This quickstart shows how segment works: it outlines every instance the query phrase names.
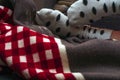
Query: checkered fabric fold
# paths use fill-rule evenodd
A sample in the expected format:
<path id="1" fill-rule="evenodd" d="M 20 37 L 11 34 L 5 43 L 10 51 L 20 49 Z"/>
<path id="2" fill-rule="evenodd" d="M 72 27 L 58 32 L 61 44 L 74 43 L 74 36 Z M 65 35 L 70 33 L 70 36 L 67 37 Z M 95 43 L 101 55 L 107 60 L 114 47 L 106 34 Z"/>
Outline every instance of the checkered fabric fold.
<path id="1" fill-rule="evenodd" d="M 13 20 L 11 19 L 12 13 L 11 9 L 9 9 L 5 7 L 0 5 L 0 22 L 6 22 L 10 20 L 10 19 Z"/>
<path id="2" fill-rule="evenodd" d="M 10 24 L 6 23 L 2 22 L 0 22 L 0 57 L 6 65 L 16 72 L 24 78 L 28 80 L 84 80 L 81 73 L 72 73 L 69 68 L 69 65 L 66 50 L 65 46 L 62 43 L 60 39 L 52 37 L 42 34 L 40 34 L 24 26 L 14 26 Z M 3 6 L 1 10 L 0 8 L 0 15 L 2 11 L 3 13 L 4 11 Z M 6 20 L 6 16 L 5 18 L 0 19 L 2 20 Z M 7 15 L 7 11 L 5 11 L 6 13 Z"/>
<path id="3" fill-rule="evenodd" d="M 76 76 L 82 74 L 78 73 L 72 73 L 70 72 L 66 55 L 65 46 L 61 43 L 60 39 L 54 38 L 46 35 L 40 34 L 34 31 L 23 26 L 13 26 L 9 24 L 5 23 L 0 23 L 0 28 L 1 32 L 0 39 L 0 58 L 12 69 L 16 72 L 24 77 L 24 78 L 32 80 L 37 78 L 39 80 L 57 80 L 61 79 L 64 80 L 64 79 L 68 80 L 73 79 L 71 80 L 76 80 L 75 74 Z"/>

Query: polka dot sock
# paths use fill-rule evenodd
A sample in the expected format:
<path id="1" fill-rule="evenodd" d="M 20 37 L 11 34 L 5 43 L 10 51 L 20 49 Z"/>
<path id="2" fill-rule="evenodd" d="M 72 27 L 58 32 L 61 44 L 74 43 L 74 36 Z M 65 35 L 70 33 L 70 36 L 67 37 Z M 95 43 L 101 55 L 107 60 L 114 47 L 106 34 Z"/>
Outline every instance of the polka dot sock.
<path id="1" fill-rule="evenodd" d="M 71 31 L 70 30 L 72 29 L 70 29 L 68 17 L 61 12 L 57 10 L 48 9 L 44 8 L 44 9 L 39 10 L 41 11 L 37 11 L 36 20 L 36 22 L 40 25 L 46 26 L 48 28 L 55 34 L 59 35 L 61 37 L 69 37 L 71 35 Z"/>
<path id="2" fill-rule="evenodd" d="M 82 27 L 81 28 L 78 35 L 76 36 L 82 39 L 111 39 L 111 37 L 113 30 L 105 29 L 98 28 L 89 26 L 90 25 L 86 25 Z"/>
<path id="3" fill-rule="evenodd" d="M 120 14 L 120 0 L 79 0 L 77 1 L 71 5 L 67 12 L 69 20 L 71 25 L 77 25 L 81 26 L 92 23 L 97 20 L 101 19 L 102 17 L 109 16 L 115 14 Z"/>
<path id="4" fill-rule="evenodd" d="M 36 18 L 36 22 L 40 25 L 46 26 L 48 28 L 55 34 L 61 37 L 65 37 L 64 38 L 72 36 L 76 36 L 81 39 L 95 39 L 93 38 L 100 39 L 112 39 L 116 37 L 114 35 L 114 37 L 112 36 L 114 31 L 112 30 L 98 28 L 92 27 L 88 25 L 83 26 L 78 28 L 76 28 L 72 26 L 72 28 L 69 24 L 69 21 L 67 16 L 64 15 L 64 14 L 57 10 L 48 9 L 44 8 L 46 9 L 42 9 L 39 11 L 37 11 Z"/>

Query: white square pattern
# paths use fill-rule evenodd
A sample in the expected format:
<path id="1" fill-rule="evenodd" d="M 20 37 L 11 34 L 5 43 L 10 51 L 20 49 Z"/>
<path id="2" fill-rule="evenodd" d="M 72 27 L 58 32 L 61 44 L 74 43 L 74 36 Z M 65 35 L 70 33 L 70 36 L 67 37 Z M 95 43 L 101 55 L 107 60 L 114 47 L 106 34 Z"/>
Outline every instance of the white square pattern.
<path id="1" fill-rule="evenodd" d="M 6 26 L 4 27 L 8 30 L 12 28 L 10 26 Z"/>
<path id="2" fill-rule="evenodd" d="M 54 76 L 58 79 L 56 80 L 65 80 L 65 76 L 61 73 L 57 74 Z"/>
<path id="3" fill-rule="evenodd" d="M 36 69 L 38 68 L 35 69 L 37 73 L 43 72 L 43 70 L 41 69 Z"/>
<path id="4" fill-rule="evenodd" d="M 39 53 L 35 53 L 34 55 L 33 53 L 33 61 L 36 62 L 40 62 L 40 60 Z"/>
<path id="5" fill-rule="evenodd" d="M 46 57 L 47 60 L 53 59 L 52 51 L 51 50 L 47 50 L 45 51 Z"/>
<path id="6" fill-rule="evenodd" d="M 26 79 L 29 79 L 31 77 L 29 73 L 29 70 L 28 69 L 24 69 L 26 70 L 22 71 L 22 73 Z"/>
<path id="7" fill-rule="evenodd" d="M 12 11 L 9 9 L 7 13 L 10 17 L 12 15 Z"/>
<path id="8" fill-rule="evenodd" d="M 23 30 L 23 26 L 19 26 L 18 28 L 17 26 L 17 33 L 24 31 Z"/>
<path id="9" fill-rule="evenodd" d="M 49 69 L 49 72 L 52 73 L 57 73 L 56 69 Z"/>
<path id="10" fill-rule="evenodd" d="M 0 6 L 0 9 L 4 9 L 4 7 L 2 6 Z"/>
<path id="11" fill-rule="evenodd" d="M 47 38 L 43 38 L 43 42 L 49 42 L 51 41 Z"/>
<path id="12" fill-rule="evenodd" d="M 14 63 L 13 62 L 12 56 L 8 57 L 6 59 L 7 64 L 10 66 Z"/>
<path id="13" fill-rule="evenodd" d="M 20 57 L 20 62 L 25 62 L 26 64 L 27 61 L 26 56 L 20 56 L 19 59 Z"/>
<path id="14" fill-rule="evenodd" d="M 6 33 L 5 36 L 8 37 L 6 36 L 11 36 L 12 35 L 12 31 L 10 31 Z"/>
<path id="15" fill-rule="evenodd" d="M 30 42 L 31 46 L 32 44 L 36 44 L 36 36 L 30 36 Z"/>
<path id="16" fill-rule="evenodd" d="M 24 40 L 22 39 L 20 40 L 18 40 L 18 48 L 23 48 L 24 46 Z"/>
<path id="17" fill-rule="evenodd" d="M 10 42 L 6 43 L 5 44 L 5 50 L 11 50 L 12 48 L 12 43 Z"/>

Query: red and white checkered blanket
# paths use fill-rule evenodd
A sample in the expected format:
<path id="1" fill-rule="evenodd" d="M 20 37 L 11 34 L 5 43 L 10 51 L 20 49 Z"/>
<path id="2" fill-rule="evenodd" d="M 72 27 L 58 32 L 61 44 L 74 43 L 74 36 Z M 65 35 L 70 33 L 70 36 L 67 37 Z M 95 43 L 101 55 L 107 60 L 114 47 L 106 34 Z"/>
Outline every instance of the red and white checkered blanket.
<path id="1" fill-rule="evenodd" d="M 3 62 L 14 71 L 16 72 L 24 78 L 30 80 L 69 80 L 84 80 L 84 78 L 81 73 L 72 73 L 69 68 L 68 57 L 67 59 L 66 49 L 64 45 L 62 44 L 60 39 L 52 37 L 42 34 L 36 32 L 24 26 L 15 26 L 5 22 L 9 20 L 9 19 L 13 20 L 11 18 L 12 12 L 11 10 L 2 6 L 0 6 L 0 60 L 1 58 Z"/>

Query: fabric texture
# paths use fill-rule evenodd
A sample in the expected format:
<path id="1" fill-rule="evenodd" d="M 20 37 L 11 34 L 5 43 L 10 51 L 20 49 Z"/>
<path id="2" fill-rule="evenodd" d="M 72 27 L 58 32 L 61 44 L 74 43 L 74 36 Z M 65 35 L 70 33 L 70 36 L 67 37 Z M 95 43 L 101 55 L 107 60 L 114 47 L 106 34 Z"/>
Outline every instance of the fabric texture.
<path id="1" fill-rule="evenodd" d="M 77 26 L 72 25 L 74 26 L 72 26 L 70 25 L 69 18 L 61 12 L 60 11 L 51 9 L 44 8 L 42 9 L 38 11 L 37 11 L 35 19 L 38 24 L 44 26 L 45 26 L 49 29 L 55 34 L 61 37 L 62 38 L 66 38 L 74 36 L 76 36 L 82 39 L 84 38 L 85 39 L 95 39 L 93 38 L 100 39 L 113 39 L 113 37 L 111 37 L 111 36 L 114 31 L 112 30 L 101 28 L 92 27 L 91 25 Z M 52 22 L 51 20 L 52 18 Z"/>
<path id="2" fill-rule="evenodd" d="M 24 26 L 13 26 L 13 25 L 2 22 L 3 23 L 0 23 L 1 36 L 0 37 L 0 46 L 3 46 L 1 47 L 0 48 L 0 56 L 1 58 L 6 64 L 8 66 L 13 70 L 26 79 L 31 80 L 35 79 L 42 80 L 52 80 L 65 79 L 65 78 L 69 80 L 69 79 L 76 80 L 77 78 L 81 79 L 85 80 L 84 79 L 81 74 L 82 73 L 71 73 L 69 69 L 67 56 L 65 46 L 62 44 L 60 39 L 51 37 L 46 35 L 40 34 Z M 80 75 L 79 77 L 77 76 Z M 4 12 L 4 9 L 3 10 Z"/>
<path id="3" fill-rule="evenodd" d="M 75 2 L 69 7 L 69 8 L 67 12 L 67 15 L 69 19 L 71 25 L 75 25 L 76 27 L 76 25 L 81 26 L 92 23 L 96 21 L 101 19 L 103 17 L 109 16 L 117 14 L 120 14 L 119 5 L 120 5 L 120 1 L 118 0 L 79 0 Z M 92 5 L 93 4 L 95 5 Z"/>
<path id="4" fill-rule="evenodd" d="M 65 46 L 61 43 L 60 39 L 55 38 L 51 37 L 50 37 L 46 35 L 39 34 L 27 28 L 22 26 L 18 26 L 14 27 L 11 25 L 4 23 L 0 23 L 1 27 L 2 35 L 0 39 L 0 46 L 2 46 L 0 49 L 1 54 L 0 54 L 3 61 L 11 68 L 16 72 L 20 74 L 27 79 L 31 80 L 36 79 L 41 80 L 48 80 L 46 79 L 52 80 L 56 80 L 60 78 L 62 79 L 66 78 L 70 79 L 75 80 L 74 74 L 70 73 L 69 69 L 66 55 Z M 78 76 L 80 74 L 79 72 Z M 64 60 L 65 62 L 62 61 Z M 69 74 L 69 78 L 68 76 Z"/>
<path id="5" fill-rule="evenodd" d="M 52 35 L 48 35 L 48 34 L 50 30 L 46 28 L 48 30 L 46 31 L 42 31 L 45 33 L 41 34 L 41 31 L 37 32 L 30 27 L 35 26 L 33 25 L 38 26 L 34 21 L 34 16 L 32 13 L 34 13 L 36 5 L 35 7 L 32 7 L 36 4 L 31 0 L 25 0 L 21 2 L 18 2 L 22 0 L 16 0 L 16 4 L 20 4 L 13 7 L 16 12 L 13 11 L 14 15 L 9 15 L 11 17 L 7 19 L 12 20 L 11 16 L 13 16 L 13 23 L 9 23 L 9 21 L 6 21 L 6 17 L 5 20 L 3 15 L 2 21 L 0 24 L 1 35 L 0 36 L 0 57 L 2 60 L 6 65 L 8 67 L 13 70 L 16 74 L 18 74 L 23 78 L 27 80 L 120 80 L 120 48 L 120 41 L 104 40 L 93 39 L 89 40 L 82 40 L 76 37 L 72 37 L 67 40 L 54 37 L 54 33 L 52 37 Z M 118 24 L 114 24 L 117 23 L 117 22 L 112 21 L 113 17 L 111 20 L 110 25 L 108 25 L 109 21 L 107 24 L 108 27 L 116 25 L 119 30 L 119 17 L 116 18 L 118 18 Z M 9 9 L 8 8 L 6 12 L 4 9 L 0 9 L 1 12 L 5 12 L 5 13 L 6 15 Z M 23 8 L 19 7 L 22 5 L 27 8 Z M 39 30 L 40 30 L 44 28 L 39 28 Z M 19 12 L 16 11 L 18 8 Z M 31 14 L 28 15 L 29 11 Z M 21 16 L 24 18 L 19 18 Z M 101 21 L 105 23 L 107 22 L 103 21 Z M 29 4 L 27 5 L 23 5 L 24 4 Z M 98 24 L 97 22 L 96 25 Z"/>

